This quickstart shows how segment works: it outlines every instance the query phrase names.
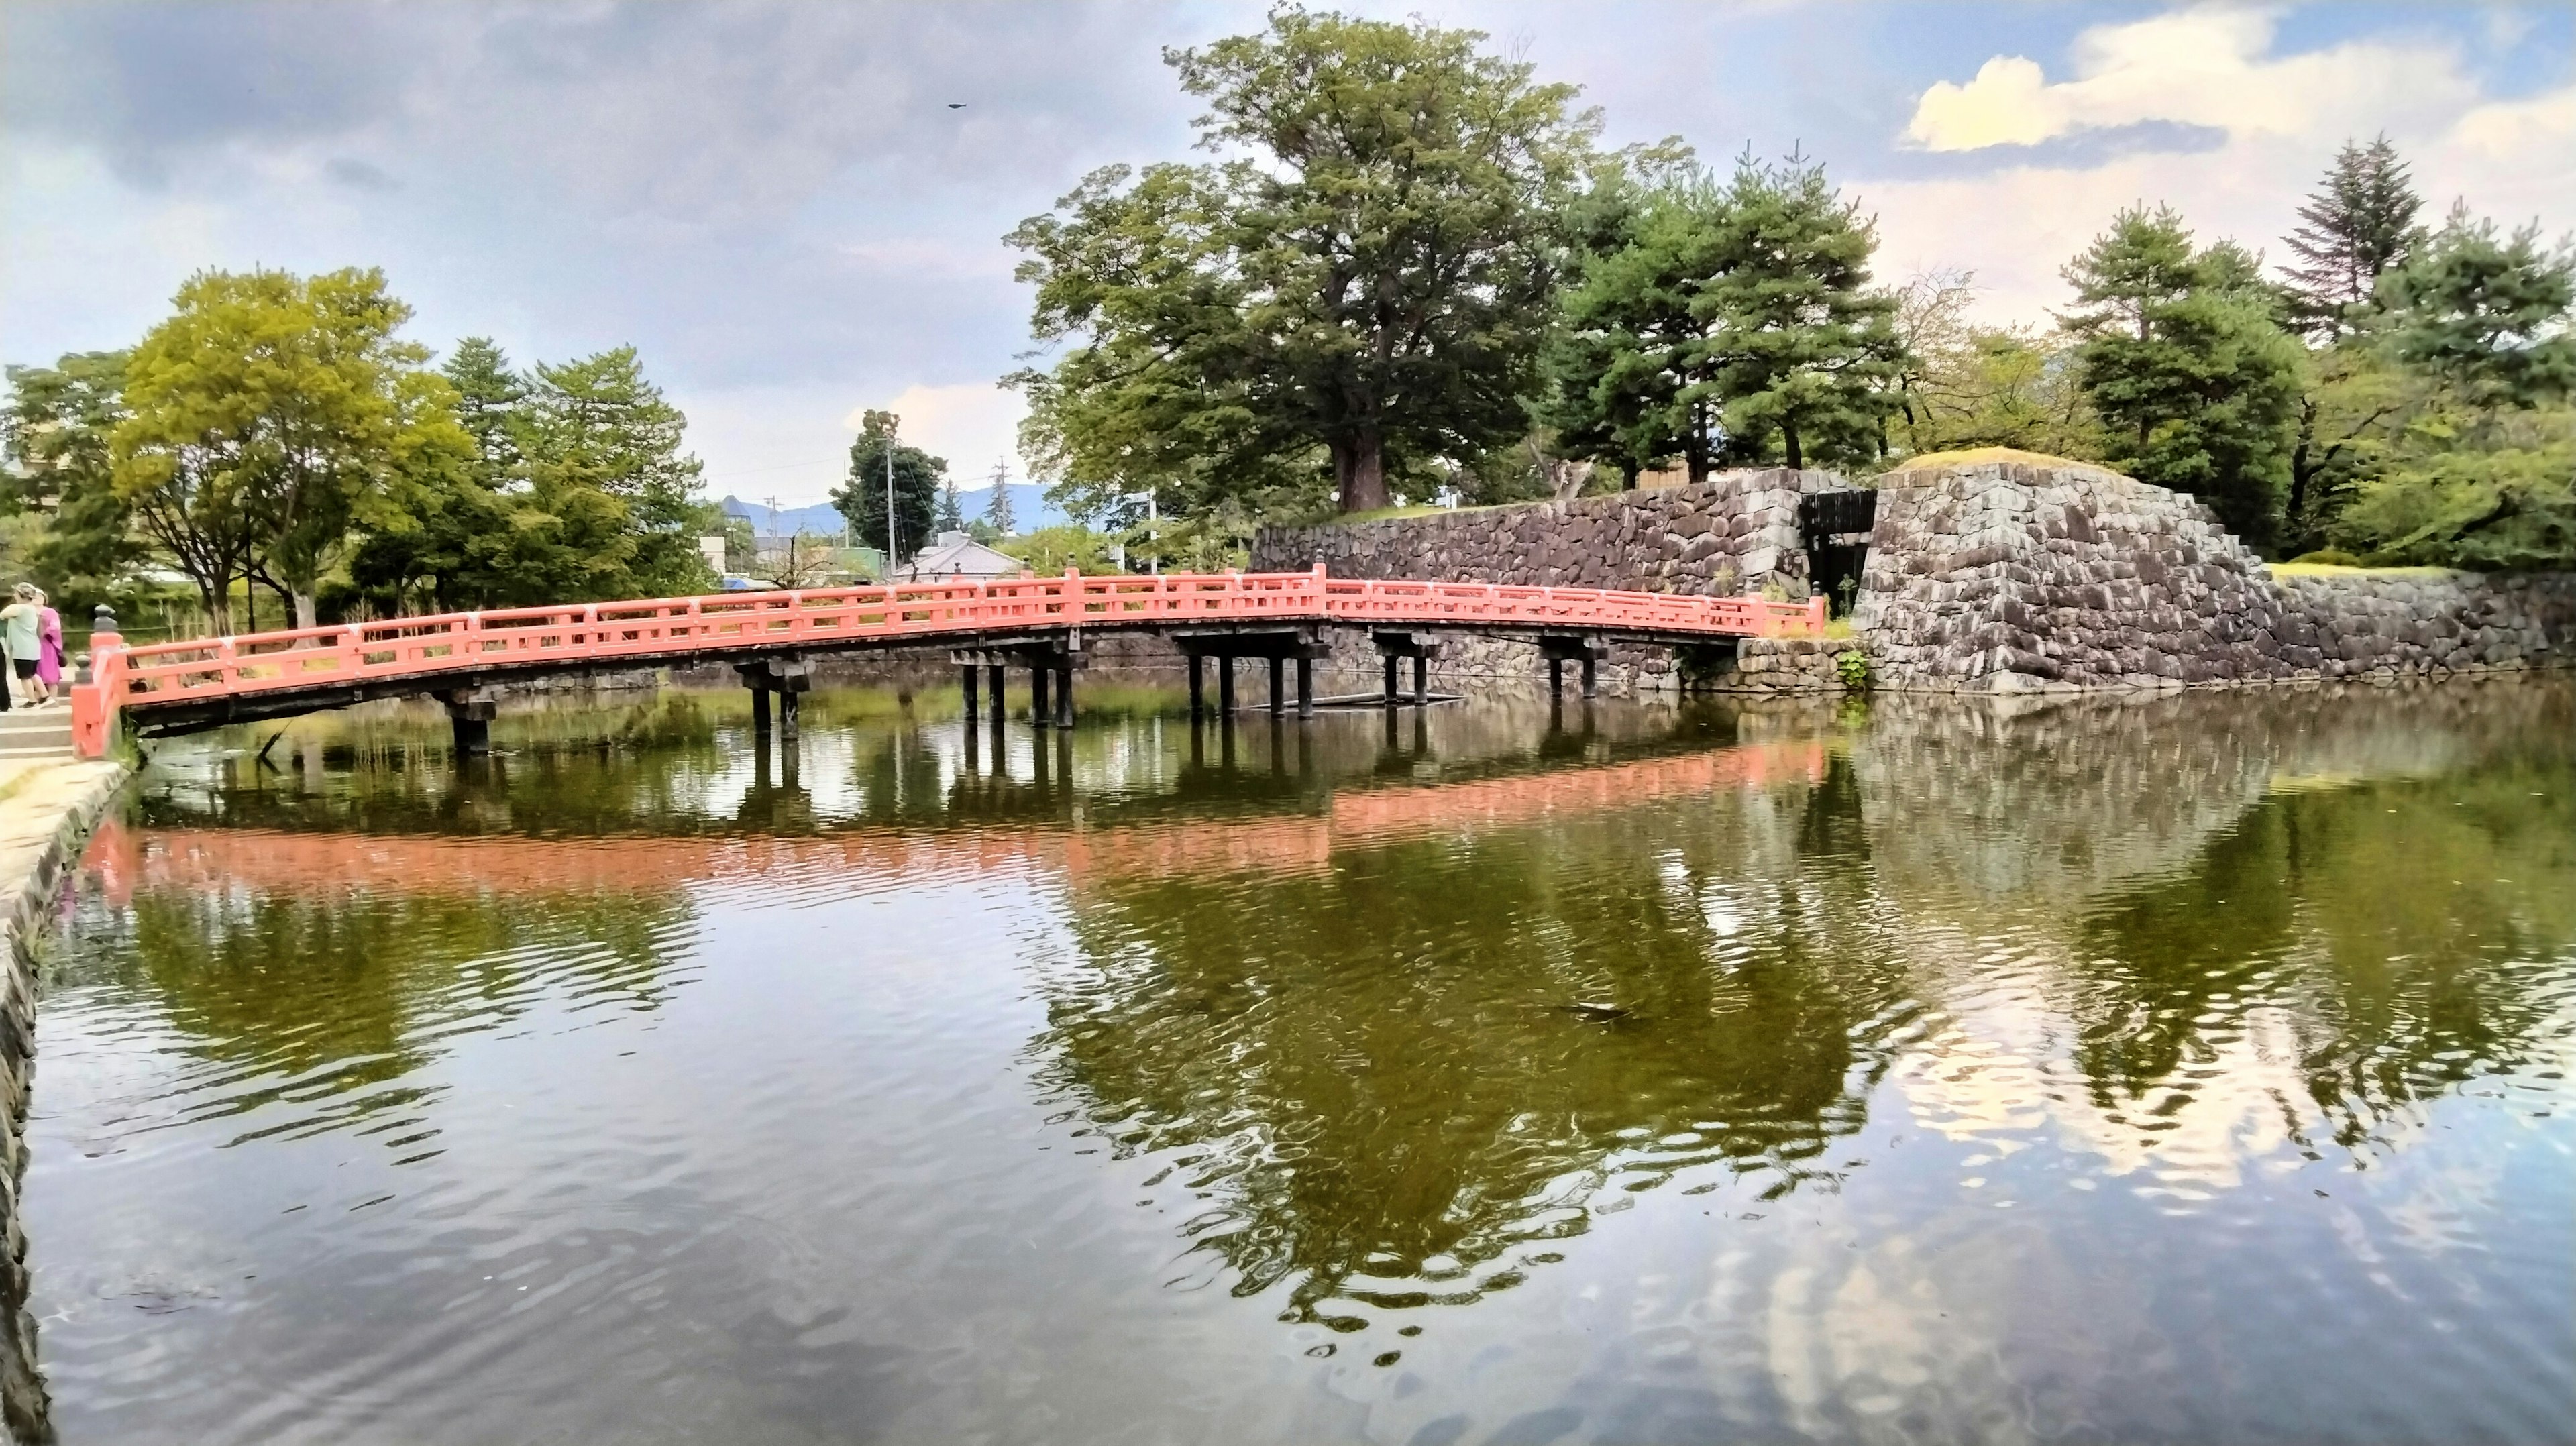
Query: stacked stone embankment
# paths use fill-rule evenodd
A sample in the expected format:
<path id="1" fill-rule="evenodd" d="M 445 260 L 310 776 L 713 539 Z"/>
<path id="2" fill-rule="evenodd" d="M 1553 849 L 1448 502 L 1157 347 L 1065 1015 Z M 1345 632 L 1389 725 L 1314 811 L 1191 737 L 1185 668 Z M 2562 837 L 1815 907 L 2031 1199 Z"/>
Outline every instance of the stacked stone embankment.
<path id="1" fill-rule="evenodd" d="M 1612 692 L 1687 686 L 1766 692 L 1834 691 L 1845 685 L 1841 654 L 1862 651 L 1874 686 L 1911 691 L 2027 692 L 2181 687 L 2464 673 L 2576 664 L 2576 574 L 2497 576 L 2430 570 L 2276 570 L 2236 539 L 2196 499 L 2097 467 L 2023 453 L 1983 452 L 1919 459 L 1878 479 L 1874 527 L 1847 640 L 1747 639 L 1729 656 L 1678 658 L 1664 648 L 1616 646 L 1601 681 Z M 1801 497 L 1850 485 L 1834 473 L 1773 471 L 1722 473 L 1702 483 L 1551 503 L 1263 531 L 1251 559 L 1256 570 L 1301 570 L 1320 561 L 1337 576 L 1619 588 L 1725 595 L 1766 590 L 1801 598 L 1811 574 L 1797 522 Z M 1486 638 L 1455 645 L 1434 668 L 1434 677 L 1543 676 L 1544 664 L 1533 646 Z"/>
<path id="2" fill-rule="evenodd" d="M 2497 577 L 2431 570 L 2274 573 L 2193 498 L 2098 468 L 2051 459 L 1968 457 L 1901 468 L 1879 479 L 1876 520 L 1853 620 L 1880 686 L 1912 690 L 1999 692 L 2181 687 L 2546 666 L 2570 661 L 2571 625 L 2576 625 L 2576 576 Z"/>
<path id="3" fill-rule="evenodd" d="M 48 1440 L 46 1393 L 36 1367 L 36 1326 L 26 1307 L 29 1282 L 19 1194 L 26 1158 L 24 1128 L 34 1065 L 37 943 L 54 921 L 59 885 L 128 775 L 121 763 L 64 761 L 30 768 L 10 779 L 0 797 L 0 927 L 7 935 L 7 966 L 0 970 L 0 1244 L 0 1424 L 0 1441 Z"/>
<path id="4" fill-rule="evenodd" d="M 1763 469 L 1719 473 L 1700 483 L 1648 488 L 1610 495 L 1294 528 L 1264 528 L 1252 544 L 1252 571 L 1301 571 L 1322 562 L 1333 576 L 1600 588 L 1721 596 L 1768 592 L 1794 599 L 1806 597 L 1810 575 L 1799 529 L 1798 502 L 1806 494 L 1850 485 L 1836 474 L 1817 470 Z M 1547 670 L 1536 646 L 1497 637 L 1454 639 L 1433 666 L 1433 677 L 1449 686 L 1497 678 L 1539 679 Z M 1600 686 L 1613 693 L 1673 688 L 1685 672 L 1668 648 L 1619 644 L 1600 671 Z M 1355 674 L 1375 666 L 1375 655 L 1363 641 L 1337 647 L 1331 670 Z"/>
<path id="5" fill-rule="evenodd" d="M 1722 596 L 1757 592 L 1773 584 L 1793 598 L 1804 597 L 1809 573 L 1799 530 L 1798 503 L 1804 494 L 1850 485 L 1832 472 L 1771 469 L 1720 473 L 1703 482 L 1592 497 L 1296 528 L 1264 528 L 1252 544 L 1253 571 L 1299 571 L 1322 562 L 1333 576 L 1621 589 Z"/>

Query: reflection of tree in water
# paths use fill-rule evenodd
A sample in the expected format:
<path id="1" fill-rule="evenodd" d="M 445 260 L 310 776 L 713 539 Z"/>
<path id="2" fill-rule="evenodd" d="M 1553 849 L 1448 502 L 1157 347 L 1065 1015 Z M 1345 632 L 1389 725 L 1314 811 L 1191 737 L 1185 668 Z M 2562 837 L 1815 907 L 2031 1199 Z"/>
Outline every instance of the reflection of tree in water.
<path id="1" fill-rule="evenodd" d="M 2346 1148 L 2366 1144 L 2394 1114 L 2463 1082 L 2534 1061 L 2564 1026 L 2565 957 L 2576 936 L 2576 808 L 2569 805 L 2570 770 L 2506 760 L 2430 781 L 2340 785 L 2274 794 L 2217 837 L 2184 870 L 2113 898 L 2084 917 L 2078 938 L 2094 963 L 2079 982 L 2077 1059 L 2101 1108 L 2115 1110 L 2170 1089 L 2153 1113 L 2170 1117 L 2260 1009 L 2278 1014 L 2293 1033 L 2307 1090 Z M 2154 1118 L 2135 1123 L 2150 1131 L 2170 1126 Z"/>
<path id="2" fill-rule="evenodd" d="M 1857 840 L 1856 795 L 1830 788 L 1746 794 L 1473 838 L 1343 852 L 1325 874 L 1127 880 L 1080 904 L 1074 928 L 1084 965 L 1049 981 L 1050 1027 L 1033 1045 L 1049 1092 L 1071 1097 L 1119 1152 L 1165 1151 L 1202 1206 L 1186 1233 L 1238 1273 L 1238 1295 L 1292 1280 L 1290 1315 L 1354 1326 L 1328 1299 L 1391 1307 L 1465 1300 L 1518 1282 L 1516 1245 L 1582 1233 L 1588 1216 L 1697 1165 L 1771 1176 L 1770 1194 L 1837 1179 L 1819 1157 L 1833 1137 L 1857 1129 L 1886 1034 L 1897 1025 L 1894 956 L 1878 944 L 1859 870 L 1825 883 L 1796 873 L 1802 834 Z M 1566 1006 L 1609 1003 L 1627 1013 L 1604 1021 Z"/>
<path id="3" fill-rule="evenodd" d="M 189 1042 L 183 1047 L 213 1067 L 197 1117 L 240 1115 L 283 1100 L 301 1105 L 297 1118 L 259 1134 L 323 1132 L 418 1104 L 427 1092 L 393 1085 L 436 1056 L 439 1037 L 496 1028 L 546 1001 L 574 1009 L 657 1009 L 672 989 L 670 939 L 691 917 L 686 900 L 674 894 L 562 895 L 278 893 L 176 888 L 146 890 L 123 909 L 87 908 L 62 968 L 69 983 L 112 983 L 154 1003 Z"/>

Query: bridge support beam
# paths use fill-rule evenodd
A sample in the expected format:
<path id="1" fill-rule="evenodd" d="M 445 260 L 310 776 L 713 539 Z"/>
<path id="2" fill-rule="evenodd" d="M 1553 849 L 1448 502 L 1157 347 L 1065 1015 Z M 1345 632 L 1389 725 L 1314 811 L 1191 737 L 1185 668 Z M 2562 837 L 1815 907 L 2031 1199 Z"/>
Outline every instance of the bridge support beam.
<path id="1" fill-rule="evenodd" d="M 774 656 L 736 664 L 737 675 L 753 693 L 753 725 L 756 739 L 765 739 L 770 731 L 771 719 L 770 694 L 778 694 L 777 726 L 783 741 L 794 742 L 799 735 L 799 700 L 812 686 L 812 663 L 796 656 Z"/>
<path id="2" fill-rule="evenodd" d="M 490 750 L 490 722 L 497 715 L 497 691 L 487 688 L 455 690 L 442 696 L 451 722 L 454 755 L 459 759 L 486 756 Z"/>
<path id="3" fill-rule="evenodd" d="M 1372 634 L 1372 641 L 1382 654 L 1384 679 L 1381 703 L 1392 708 L 1403 701 L 1399 692 L 1399 659 L 1410 658 L 1413 662 L 1413 682 L 1412 705 L 1419 707 L 1429 702 L 1428 671 L 1430 661 L 1441 653 L 1444 644 L 1440 639 L 1424 633 L 1377 631 Z"/>
<path id="4" fill-rule="evenodd" d="M 962 665 L 962 684 L 961 689 L 963 720 L 971 737 L 978 715 L 978 705 L 981 679 L 979 669 L 972 663 Z"/>
<path id="5" fill-rule="evenodd" d="M 1597 665 L 1608 658 L 1609 645 L 1595 634 L 1563 634 L 1559 635 L 1542 635 L 1537 639 L 1542 655 L 1549 661 L 1551 697 L 1561 699 L 1563 687 L 1563 664 L 1570 660 L 1581 662 L 1581 695 L 1588 700 L 1597 696 Z"/>
<path id="6" fill-rule="evenodd" d="M 1006 677 L 1014 666 L 1028 669 L 1031 692 L 1031 723 L 1038 728 L 1070 726 L 1073 716 L 1072 672 L 1085 663 L 1078 630 L 1068 629 L 1019 641 L 1002 641 L 953 649 L 950 662 L 962 670 L 969 697 L 966 713 L 970 725 L 977 717 L 971 696 L 977 669 L 982 669 L 989 683 L 991 721 L 998 726 L 1008 719 Z"/>
<path id="7" fill-rule="evenodd" d="M 1203 677 L 1204 662 L 1214 660 L 1218 668 L 1217 712 L 1230 716 L 1238 707 L 1234 685 L 1234 661 L 1239 658 L 1261 658 L 1269 663 L 1268 711 L 1276 713 L 1285 708 L 1284 663 L 1291 658 L 1298 661 L 1301 693 L 1300 716 L 1311 716 L 1311 661 L 1330 656 L 1323 627 L 1315 624 L 1274 625 L 1242 627 L 1192 627 L 1174 631 L 1169 637 L 1187 655 L 1193 718 L 1206 711 Z"/>

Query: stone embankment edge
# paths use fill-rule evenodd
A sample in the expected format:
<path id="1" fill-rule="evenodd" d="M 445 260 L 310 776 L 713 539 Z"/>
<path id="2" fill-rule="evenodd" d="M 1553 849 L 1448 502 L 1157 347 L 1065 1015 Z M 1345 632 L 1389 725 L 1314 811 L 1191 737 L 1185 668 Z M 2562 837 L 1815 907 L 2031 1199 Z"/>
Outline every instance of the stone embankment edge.
<path id="1" fill-rule="evenodd" d="M 24 1129 L 33 1067 L 37 960 L 35 945 L 51 924 L 61 881 L 133 773 L 123 762 L 63 762 L 30 773 L 0 803 L 0 928 L 7 932 L 7 961 L 0 978 L 0 1247 L 0 1376 L 0 1443 L 47 1439 L 48 1400 L 36 1363 L 34 1322 L 27 1306 L 26 1244 L 19 1207 L 26 1152 Z"/>

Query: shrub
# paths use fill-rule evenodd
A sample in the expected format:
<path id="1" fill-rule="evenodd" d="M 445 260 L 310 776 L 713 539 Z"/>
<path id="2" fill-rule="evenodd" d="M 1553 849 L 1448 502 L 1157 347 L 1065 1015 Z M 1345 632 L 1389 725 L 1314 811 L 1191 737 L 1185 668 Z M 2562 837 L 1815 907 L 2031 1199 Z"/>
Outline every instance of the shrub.
<path id="1" fill-rule="evenodd" d="M 1866 691 L 1871 684 L 1871 670 L 1867 654 L 1858 648 L 1839 652 L 1835 660 L 1837 670 L 1846 691 Z"/>

